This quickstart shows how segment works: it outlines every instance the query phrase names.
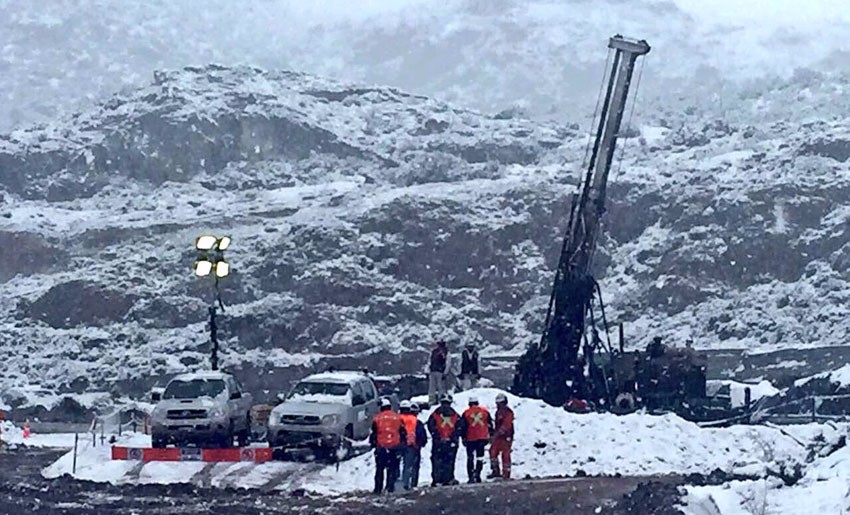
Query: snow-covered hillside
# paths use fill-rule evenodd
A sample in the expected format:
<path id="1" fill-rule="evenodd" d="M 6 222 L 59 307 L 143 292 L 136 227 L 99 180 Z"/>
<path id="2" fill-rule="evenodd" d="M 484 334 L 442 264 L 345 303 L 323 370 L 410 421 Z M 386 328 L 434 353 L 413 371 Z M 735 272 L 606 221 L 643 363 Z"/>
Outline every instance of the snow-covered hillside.
<path id="1" fill-rule="evenodd" d="M 252 389 L 272 395 L 307 366 L 369 367 L 387 372 L 418 372 L 433 338 L 477 339 L 487 353 L 519 352 L 540 333 L 555 258 L 587 138 L 574 127 L 485 115 L 390 88 L 336 82 L 298 73 L 209 66 L 157 74 L 152 85 L 116 96 L 93 109 L 44 126 L 22 129 L 0 136 L 0 349 L 7 363 L 0 386 L 34 384 L 71 391 L 113 386 L 139 396 L 158 375 L 205 366 L 207 351 L 205 324 L 210 285 L 191 278 L 192 240 L 201 232 L 232 234 L 235 275 L 222 284 L 227 309 L 220 328 L 226 366 L 239 367 Z M 834 102 L 849 85 L 845 76 L 806 73 L 760 93 L 738 95 L 726 116 L 700 110 L 660 109 L 647 116 L 623 142 L 624 157 L 612 173 L 611 200 L 597 262 L 612 321 L 625 321 L 631 345 L 642 346 L 654 333 L 701 348 L 779 349 L 845 343 L 849 334 L 847 267 L 850 238 L 846 231 L 850 146 L 847 105 Z M 778 119 L 791 102 L 804 114 L 795 122 Z"/>
<path id="2" fill-rule="evenodd" d="M 153 0 L 129 3 L 119 0 L 55 0 L 48 2 L 0 0 L 0 128 L 51 118 L 59 112 L 102 99 L 120 88 L 145 85 L 153 70 L 211 63 L 256 65 L 271 69 L 292 69 L 366 83 L 385 84 L 490 112 L 521 105 L 537 116 L 589 113 L 605 58 L 605 38 L 616 33 L 645 38 L 654 46 L 645 80 L 652 89 L 699 102 L 733 99 L 735 93 L 726 82 L 778 74 L 787 75 L 798 67 L 848 68 L 846 37 L 850 16 L 841 0 L 811 0 L 803 4 L 789 0 L 738 1 L 734 0 L 465 0 L 372 0 L 366 3 L 341 0 L 234 2 L 227 0 Z"/>

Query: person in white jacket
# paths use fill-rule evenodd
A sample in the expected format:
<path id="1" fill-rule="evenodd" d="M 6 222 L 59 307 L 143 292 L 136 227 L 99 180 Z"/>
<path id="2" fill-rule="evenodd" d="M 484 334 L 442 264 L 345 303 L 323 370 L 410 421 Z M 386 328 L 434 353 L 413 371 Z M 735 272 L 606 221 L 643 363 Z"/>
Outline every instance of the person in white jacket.
<path id="1" fill-rule="evenodd" d="M 460 361 L 457 355 L 448 351 L 446 359 L 446 365 L 444 373 L 445 387 L 447 392 L 452 392 L 459 391 L 460 389 L 458 378 L 460 370 Z"/>

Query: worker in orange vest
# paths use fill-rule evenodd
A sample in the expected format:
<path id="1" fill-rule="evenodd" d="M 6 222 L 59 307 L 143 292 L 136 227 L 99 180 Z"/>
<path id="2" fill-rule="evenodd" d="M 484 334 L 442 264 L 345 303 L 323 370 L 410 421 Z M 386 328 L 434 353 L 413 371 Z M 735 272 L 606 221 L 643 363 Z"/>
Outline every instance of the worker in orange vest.
<path id="1" fill-rule="evenodd" d="M 493 430 L 491 417 L 488 410 L 480 405 L 476 397 L 469 397 L 469 406 L 462 415 L 460 422 L 460 431 L 467 453 L 467 471 L 469 483 L 480 483 L 484 460 L 485 449 Z"/>
<path id="2" fill-rule="evenodd" d="M 487 478 L 497 478 L 510 479 L 511 467 L 511 452 L 512 442 L 514 435 L 514 413 L 508 406 L 507 396 L 503 393 L 499 393 L 496 397 L 497 410 L 495 416 L 495 430 L 491 439 L 490 455 L 492 472 Z M 498 458 L 501 457 L 501 468 L 500 470 Z"/>
<path id="3" fill-rule="evenodd" d="M 391 401 L 387 398 L 382 398 L 380 412 L 374 417 L 370 439 L 370 444 L 375 450 L 376 465 L 374 493 L 379 495 L 384 489 L 384 479 L 386 474 L 386 491 L 392 493 L 394 491 L 398 473 L 400 452 L 407 439 L 405 428 L 400 415 L 392 410 Z"/>
<path id="4" fill-rule="evenodd" d="M 421 449 L 427 442 L 427 434 L 424 424 L 418 420 L 419 409 L 417 405 L 405 400 L 400 403 L 400 411 L 407 438 L 403 453 L 402 481 L 403 489 L 408 490 L 418 486 L 418 476 L 421 459 Z"/>
<path id="5" fill-rule="evenodd" d="M 457 451 L 459 435 L 458 429 L 460 416 L 452 407 L 452 399 L 450 395 L 446 394 L 440 398 L 440 404 L 431 414 L 428 421 L 428 428 L 432 438 L 432 449 L 431 453 L 432 469 L 432 486 L 457 484 L 454 474 L 454 469 Z"/>

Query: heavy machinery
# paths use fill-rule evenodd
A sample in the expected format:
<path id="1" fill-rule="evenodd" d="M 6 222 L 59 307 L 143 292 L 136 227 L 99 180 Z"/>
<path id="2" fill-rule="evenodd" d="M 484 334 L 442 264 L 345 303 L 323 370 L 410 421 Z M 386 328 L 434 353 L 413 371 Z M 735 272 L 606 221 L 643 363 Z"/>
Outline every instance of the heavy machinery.
<path id="1" fill-rule="evenodd" d="M 564 405 L 569 398 L 611 398 L 612 392 L 597 392 L 599 387 L 609 391 L 612 383 L 606 375 L 605 367 L 595 367 L 594 355 L 604 344 L 597 329 L 593 304 L 597 304 L 604 323 L 604 312 L 599 285 L 592 276 L 591 269 L 605 207 L 607 184 L 637 59 L 651 51 L 647 42 L 627 39 L 618 35 L 610 38 L 608 46 L 613 55 L 608 77 L 592 150 L 585 175 L 572 199 L 569 221 L 563 243 L 547 312 L 544 332 L 539 343 L 531 345 L 518 363 L 513 388 L 516 394 L 540 398 L 552 405 Z M 588 328 L 587 317 L 592 320 Z"/>
<path id="2" fill-rule="evenodd" d="M 612 348 L 600 288 L 592 273 L 592 264 L 605 210 L 607 184 L 624 115 L 637 59 L 651 51 L 647 42 L 627 39 L 617 35 L 608 40 L 610 69 L 606 70 L 607 83 L 585 175 L 572 199 L 571 209 L 546 316 L 545 328 L 539 343 L 532 344 L 518 362 L 514 378 L 513 390 L 517 395 L 540 398 L 550 404 L 576 410 L 588 410 L 594 407 L 617 412 L 626 412 L 641 406 L 651 410 L 674 411 L 687 418 L 701 421 L 723 419 L 739 415 L 726 400 L 706 395 L 706 357 L 691 349 L 666 347 L 657 336 L 644 351 L 624 352 L 622 324 L 618 349 Z"/>

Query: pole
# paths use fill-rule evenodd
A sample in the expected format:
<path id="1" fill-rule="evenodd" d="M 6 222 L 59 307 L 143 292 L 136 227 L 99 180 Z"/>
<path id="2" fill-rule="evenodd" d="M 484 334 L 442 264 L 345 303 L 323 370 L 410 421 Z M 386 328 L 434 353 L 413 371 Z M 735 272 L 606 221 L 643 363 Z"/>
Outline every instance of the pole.
<path id="1" fill-rule="evenodd" d="M 210 335 L 212 347 L 211 354 L 211 367 L 213 371 L 218 371 L 218 347 L 216 318 L 216 307 L 214 304 L 209 307 L 210 319 Z"/>
<path id="2" fill-rule="evenodd" d="M 619 348 L 620 354 L 624 354 L 624 326 L 623 322 L 619 322 Z"/>
<path id="3" fill-rule="evenodd" d="M 77 453 L 79 434 L 75 432 L 74 454 L 73 452 L 72 474 L 76 474 Z"/>

